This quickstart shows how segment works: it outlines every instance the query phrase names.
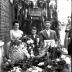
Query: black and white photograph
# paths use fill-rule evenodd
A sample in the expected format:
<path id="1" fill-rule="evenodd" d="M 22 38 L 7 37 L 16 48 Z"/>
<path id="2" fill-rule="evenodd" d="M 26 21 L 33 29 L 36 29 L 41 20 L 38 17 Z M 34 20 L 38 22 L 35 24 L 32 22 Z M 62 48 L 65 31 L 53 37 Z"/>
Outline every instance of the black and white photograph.
<path id="1" fill-rule="evenodd" d="M 71 0 L 0 0 L 0 72 L 72 72 L 71 68 L 72 66 L 71 67 L 72 45 L 72 29 L 71 18 L 72 20 L 71 11 Z"/>

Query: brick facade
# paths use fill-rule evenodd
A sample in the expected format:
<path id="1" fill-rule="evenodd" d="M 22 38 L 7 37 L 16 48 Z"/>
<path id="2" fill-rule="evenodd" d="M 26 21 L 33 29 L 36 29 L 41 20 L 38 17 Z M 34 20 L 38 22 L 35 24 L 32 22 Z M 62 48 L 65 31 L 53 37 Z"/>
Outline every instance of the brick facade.
<path id="1" fill-rule="evenodd" d="M 11 26 L 11 16 L 10 5 L 9 0 L 0 0 L 0 18 L 1 16 L 0 21 L 0 40 L 3 40 L 6 44 L 9 40 L 9 34 Z"/>

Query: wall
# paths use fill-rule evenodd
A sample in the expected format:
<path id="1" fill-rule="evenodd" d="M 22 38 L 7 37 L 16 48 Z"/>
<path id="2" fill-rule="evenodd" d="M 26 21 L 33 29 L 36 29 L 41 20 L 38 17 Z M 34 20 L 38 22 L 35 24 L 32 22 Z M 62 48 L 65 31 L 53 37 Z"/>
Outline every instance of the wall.
<path id="1" fill-rule="evenodd" d="M 61 22 L 67 23 L 67 17 L 70 16 L 71 18 L 71 0 L 57 0 L 57 6 L 58 16 L 58 20 Z"/>
<path id="2" fill-rule="evenodd" d="M 59 20 L 59 22 L 62 22 L 60 23 L 61 26 L 60 27 L 61 29 L 59 33 L 60 33 L 60 40 L 61 40 L 61 45 L 64 46 L 66 42 L 64 44 L 66 33 L 65 31 L 66 30 L 66 27 L 68 23 L 68 16 L 70 16 L 71 17 L 71 0 L 57 0 L 57 13 L 58 13 L 58 20 Z M 62 25 L 61 24 L 62 24 Z"/>
<path id="3" fill-rule="evenodd" d="M 0 10 L 1 17 L 0 20 L 0 40 L 3 40 L 5 43 L 9 41 L 9 31 L 11 27 L 10 22 L 11 24 L 10 13 L 10 7 L 9 0 L 0 0 L 0 5 L 1 3 Z"/>
<path id="4" fill-rule="evenodd" d="M 5 45 L 4 46 L 5 53 L 4 51 L 5 54 L 5 56 L 7 51 L 6 44 L 10 39 L 10 35 L 11 23 L 11 19 L 12 21 L 11 17 L 12 19 L 11 10 L 11 6 L 9 2 L 9 0 L 0 0 L 0 40 L 4 41 Z"/>

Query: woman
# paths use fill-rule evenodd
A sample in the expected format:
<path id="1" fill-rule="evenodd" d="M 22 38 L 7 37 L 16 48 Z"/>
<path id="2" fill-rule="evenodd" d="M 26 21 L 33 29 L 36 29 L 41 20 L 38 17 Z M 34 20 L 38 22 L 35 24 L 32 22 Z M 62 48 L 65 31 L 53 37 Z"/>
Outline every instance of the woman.
<path id="1" fill-rule="evenodd" d="M 72 26 L 69 32 L 69 36 L 67 37 L 69 37 L 69 41 L 68 50 L 68 54 L 71 55 L 72 55 Z"/>
<path id="2" fill-rule="evenodd" d="M 26 43 L 24 43 L 20 40 L 23 35 L 23 33 L 20 29 L 19 31 L 19 25 L 18 21 L 14 21 L 13 25 L 13 29 L 10 31 L 10 35 L 11 41 L 9 51 L 9 57 L 11 60 L 13 64 L 14 64 L 19 61 L 24 59 L 25 55 L 26 56 L 29 58 L 30 57 L 28 53 Z"/>
<path id="3" fill-rule="evenodd" d="M 12 41 L 18 40 L 22 37 L 23 33 L 20 29 L 19 31 L 19 25 L 18 21 L 14 21 L 13 26 L 13 28 L 10 32 L 10 37 Z"/>

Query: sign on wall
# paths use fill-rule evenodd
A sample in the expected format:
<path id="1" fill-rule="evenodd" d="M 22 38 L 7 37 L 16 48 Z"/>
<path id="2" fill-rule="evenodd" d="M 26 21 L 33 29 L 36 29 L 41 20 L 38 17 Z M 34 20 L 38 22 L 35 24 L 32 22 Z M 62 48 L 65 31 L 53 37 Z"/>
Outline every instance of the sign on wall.
<path id="1" fill-rule="evenodd" d="M 41 16 L 42 12 L 41 9 L 30 9 L 29 14 L 31 16 Z"/>

